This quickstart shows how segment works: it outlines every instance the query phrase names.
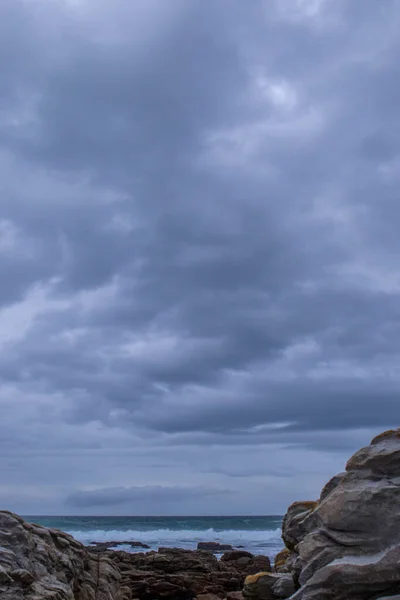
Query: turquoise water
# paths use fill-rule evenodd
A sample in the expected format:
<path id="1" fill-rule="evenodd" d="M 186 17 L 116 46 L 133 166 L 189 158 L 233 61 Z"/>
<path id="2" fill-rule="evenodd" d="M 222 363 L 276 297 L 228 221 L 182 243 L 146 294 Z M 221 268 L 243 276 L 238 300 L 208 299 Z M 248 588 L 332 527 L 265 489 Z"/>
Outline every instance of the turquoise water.
<path id="1" fill-rule="evenodd" d="M 96 541 L 139 541 L 147 544 L 153 549 L 160 547 L 179 547 L 189 549 L 195 549 L 199 541 L 214 541 L 230 544 L 235 547 L 240 546 L 255 554 L 265 554 L 273 557 L 283 546 L 280 535 L 282 516 L 238 517 L 102 517 L 26 516 L 26 520 L 50 527 L 60 529 L 69 533 L 86 545 Z"/>

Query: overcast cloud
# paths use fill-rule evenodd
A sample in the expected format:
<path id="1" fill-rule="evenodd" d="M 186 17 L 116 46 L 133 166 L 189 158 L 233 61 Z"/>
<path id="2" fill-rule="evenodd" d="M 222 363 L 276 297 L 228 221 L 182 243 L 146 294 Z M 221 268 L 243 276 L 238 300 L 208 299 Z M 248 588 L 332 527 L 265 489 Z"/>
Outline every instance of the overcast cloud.
<path id="1" fill-rule="evenodd" d="M 321 485 L 342 468 L 347 457 L 381 430 L 398 424 L 400 409 L 400 198 L 400 6 L 397 0 L 39 0 L 2 0 L 0 7 L 0 457 L 0 505 L 25 514 L 195 514 L 278 514 L 293 500 L 318 496 Z"/>

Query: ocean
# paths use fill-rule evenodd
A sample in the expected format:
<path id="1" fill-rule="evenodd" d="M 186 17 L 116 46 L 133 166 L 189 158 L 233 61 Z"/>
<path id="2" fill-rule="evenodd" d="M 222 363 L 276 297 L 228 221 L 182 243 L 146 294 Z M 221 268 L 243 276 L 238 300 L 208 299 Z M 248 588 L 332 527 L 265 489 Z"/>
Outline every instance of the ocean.
<path id="1" fill-rule="evenodd" d="M 40 516 L 26 516 L 25 520 L 49 527 L 60 529 L 70 534 L 83 543 L 114 541 L 138 541 L 149 545 L 154 551 L 160 547 L 176 547 L 188 549 L 195 549 L 200 541 L 212 541 L 239 546 L 254 554 L 263 554 L 273 558 L 282 548 L 281 532 L 282 516 L 198 517 L 114 517 Z M 120 548 L 131 552 L 144 550 L 138 549 L 132 549 L 128 545 Z"/>

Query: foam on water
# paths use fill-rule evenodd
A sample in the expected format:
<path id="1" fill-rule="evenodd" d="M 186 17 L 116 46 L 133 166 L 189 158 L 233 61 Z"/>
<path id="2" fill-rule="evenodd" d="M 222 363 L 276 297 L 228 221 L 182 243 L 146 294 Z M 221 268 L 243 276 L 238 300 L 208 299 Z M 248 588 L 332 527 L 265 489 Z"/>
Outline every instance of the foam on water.
<path id="1" fill-rule="evenodd" d="M 161 546 L 170 547 L 179 547 L 189 549 L 195 549 L 198 542 L 205 542 L 212 541 L 221 543 L 230 544 L 235 547 L 241 546 L 253 553 L 274 555 L 282 548 L 281 533 L 280 529 L 261 531 L 235 530 L 217 531 L 211 528 L 203 531 L 195 530 L 183 530 L 161 529 L 149 531 L 129 530 L 103 530 L 99 529 L 86 531 L 72 530 L 67 531 L 81 542 L 87 544 L 94 542 L 123 541 L 138 541 L 148 544 L 153 550 Z M 138 548 L 123 547 L 131 551 L 144 551 Z"/>
<path id="2" fill-rule="evenodd" d="M 281 531 L 282 517 L 277 516 L 251 517 L 242 516 L 236 517 L 140 517 L 67 516 L 31 516 L 25 518 L 31 522 L 35 522 L 45 526 L 60 529 L 72 535 L 84 544 L 89 544 L 93 542 L 115 542 L 136 541 L 147 544 L 152 550 L 156 550 L 160 547 L 178 547 L 186 549 L 196 549 L 198 542 L 217 542 L 243 548 L 254 554 L 265 554 L 269 556 L 273 556 L 282 549 Z M 123 549 L 132 552 L 139 552 L 144 549 L 124 546 Z"/>

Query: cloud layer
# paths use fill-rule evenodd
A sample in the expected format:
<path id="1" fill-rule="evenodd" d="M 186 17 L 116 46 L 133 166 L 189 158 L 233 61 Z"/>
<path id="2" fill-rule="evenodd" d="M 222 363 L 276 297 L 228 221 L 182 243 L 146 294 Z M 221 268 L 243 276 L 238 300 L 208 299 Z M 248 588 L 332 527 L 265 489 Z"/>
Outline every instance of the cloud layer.
<path id="1" fill-rule="evenodd" d="M 278 513 L 297 497 L 315 496 L 326 479 L 342 467 L 346 456 L 380 430 L 396 424 L 399 415 L 400 303 L 399 250 L 400 111 L 399 56 L 400 8 L 395 0 L 354 2 L 350 0 L 257 0 L 246 6 L 239 0 L 214 3 L 201 0 L 115 0 L 41 1 L 5 0 L 0 5 L 0 169 L 1 186 L 0 239 L 0 390 L 1 504 L 19 512 L 147 512 L 146 489 L 157 498 L 153 512 L 174 511 L 164 498 L 173 490 L 185 498 L 185 512 Z"/>

